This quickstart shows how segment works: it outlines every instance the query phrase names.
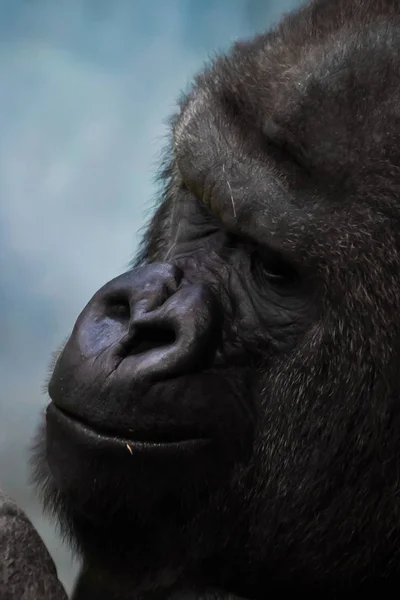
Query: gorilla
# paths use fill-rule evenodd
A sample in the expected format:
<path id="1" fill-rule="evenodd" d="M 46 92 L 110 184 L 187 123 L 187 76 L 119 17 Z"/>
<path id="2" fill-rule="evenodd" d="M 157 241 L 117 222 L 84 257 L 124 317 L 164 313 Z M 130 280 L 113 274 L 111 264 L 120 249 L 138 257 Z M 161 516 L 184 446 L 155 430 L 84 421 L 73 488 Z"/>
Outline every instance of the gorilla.
<path id="1" fill-rule="evenodd" d="M 161 169 L 162 193 L 133 266 L 97 291 L 78 318 L 68 342 L 58 354 L 49 384 L 50 404 L 34 447 L 34 476 L 46 509 L 56 515 L 62 532 L 83 559 L 82 575 L 75 592 L 75 599 L 159 599 L 237 596 L 257 600 L 293 593 L 313 598 L 361 597 L 368 593 L 388 594 L 400 580 L 400 8 L 398 0 L 314 0 L 286 16 L 274 29 L 253 39 L 236 43 L 228 54 L 215 58 L 196 78 L 171 121 L 170 143 Z"/>

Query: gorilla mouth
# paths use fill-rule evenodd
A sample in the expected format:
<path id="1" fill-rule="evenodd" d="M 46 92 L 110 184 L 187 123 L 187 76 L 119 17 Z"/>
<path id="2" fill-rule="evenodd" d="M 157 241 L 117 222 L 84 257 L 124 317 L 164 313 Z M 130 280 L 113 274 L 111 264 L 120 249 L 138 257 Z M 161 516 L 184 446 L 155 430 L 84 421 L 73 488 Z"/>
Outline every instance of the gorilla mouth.
<path id="1" fill-rule="evenodd" d="M 69 431 L 74 437 L 84 438 L 87 443 L 93 442 L 93 444 L 97 445 L 101 444 L 102 448 L 106 446 L 113 448 L 122 448 L 132 454 L 138 450 L 159 450 L 181 451 L 195 446 L 208 444 L 211 440 L 210 438 L 200 437 L 192 432 L 162 431 L 151 432 L 147 431 L 128 431 L 126 436 L 123 432 L 106 428 L 98 429 L 89 424 L 72 414 L 60 408 L 51 402 L 48 407 L 46 413 L 47 422 L 53 426 L 61 428 L 65 431 Z"/>

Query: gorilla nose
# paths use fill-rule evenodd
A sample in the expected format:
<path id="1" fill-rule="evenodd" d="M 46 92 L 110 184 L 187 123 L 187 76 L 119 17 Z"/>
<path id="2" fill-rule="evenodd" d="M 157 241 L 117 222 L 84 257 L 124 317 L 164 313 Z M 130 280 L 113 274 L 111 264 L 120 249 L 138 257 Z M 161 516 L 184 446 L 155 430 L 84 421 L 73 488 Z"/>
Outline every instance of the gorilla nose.
<path id="1" fill-rule="evenodd" d="M 178 375 L 203 368 L 213 360 L 221 336 L 221 313 L 218 302 L 209 288 L 203 284 L 190 284 L 184 281 L 182 271 L 174 265 L 163 263 L 154 263 L 126 273 L 114 279 L 98 291 L 79 317 L 69 343 L 78 345 L 81 358 L 93 358 L 110 361 L 111 370 L 117 367 L 126 371 L 129 377 L 159 379 Z"/>

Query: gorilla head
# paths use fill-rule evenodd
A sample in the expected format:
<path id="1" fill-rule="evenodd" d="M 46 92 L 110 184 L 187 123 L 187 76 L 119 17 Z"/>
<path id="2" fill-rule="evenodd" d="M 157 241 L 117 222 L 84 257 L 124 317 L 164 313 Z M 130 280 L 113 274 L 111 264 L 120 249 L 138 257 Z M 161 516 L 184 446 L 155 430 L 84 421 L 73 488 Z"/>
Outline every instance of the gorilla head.
<path id="1" fill-rule="evenodd" d="M 84 558 L 85 570 L 109 598 L 166 598 L 175 591 L 217 589 L 258 600 L 277 590 L 332 595 L 392 584 L 400 574 L 400 412 L 400 9 L 396 0 L 318 0 L 287 16 L 275 30 L 238 45 L 198 76 L 171 124 L 171 143 L 162 174 L 165 189 L 134 267 L 99 290 L 84 309 L 56 363 L 49 387 L 51 399 L 36 455 L 37 475 L 46 506 L 54 511 Z"/>

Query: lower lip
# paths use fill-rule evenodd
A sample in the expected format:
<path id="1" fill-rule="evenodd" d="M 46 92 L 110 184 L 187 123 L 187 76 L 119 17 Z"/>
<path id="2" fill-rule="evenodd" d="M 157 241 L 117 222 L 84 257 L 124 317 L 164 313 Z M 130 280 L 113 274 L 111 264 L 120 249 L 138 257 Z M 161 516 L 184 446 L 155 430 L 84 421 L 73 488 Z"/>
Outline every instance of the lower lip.
<path id="1" fill-rule="evenodd" d="M 84 444 L 103 451 L 109 450 L 110 452 L 121 451 L 132 455 L 137 452 L 146 453 L 152 453 L 173 454 L 197 450 L 201 447 L 209 444 L 211 440 L 207 438 L 190 439 L 167 442 L 136 441 L 129 438 L 121 437 L 104 433 L 95 429 L 67 414 L 58 408 L 54 403 L 50 403 L 46 412 L 46 416 L 48 424 L 62 429 L 64 433 L 76 439 L 78 443 L 84 442 Z"/>

